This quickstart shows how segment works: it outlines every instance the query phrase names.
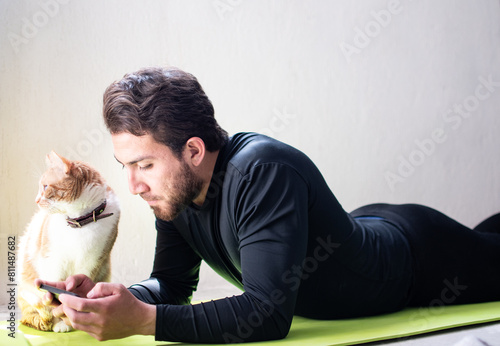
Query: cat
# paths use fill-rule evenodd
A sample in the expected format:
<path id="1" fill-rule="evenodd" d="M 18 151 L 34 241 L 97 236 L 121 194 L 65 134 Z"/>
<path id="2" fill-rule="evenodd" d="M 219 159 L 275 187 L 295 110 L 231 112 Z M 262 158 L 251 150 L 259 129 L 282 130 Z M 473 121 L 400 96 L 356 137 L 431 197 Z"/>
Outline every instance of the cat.
<path id="1" fill-rule="evenodd" d="M 52 316 L 52 307 L 43 305 L 42 298 L 45 294 L 34 286 L 34 278 L 50 281 L 63 281 L 69 276 L 76 274 L 85 274 L 95 282 L 109 281 L 111 273 L 110 254 L 117 236 L 120 209 L 117 197 L 98 172 L 86 163 L 68 160 L 52 151 L 46 158 L 47 170 L 40 178 L 38 195 L 35 200 L 39 208 L 32 218 L 20 240 L 18 257 L 20 261 L 19 269 L 20 287 L 19 305 L 22 313 L 21 323 L 43 331 L 67 332 L 73 330 L 60 319 Z"/>

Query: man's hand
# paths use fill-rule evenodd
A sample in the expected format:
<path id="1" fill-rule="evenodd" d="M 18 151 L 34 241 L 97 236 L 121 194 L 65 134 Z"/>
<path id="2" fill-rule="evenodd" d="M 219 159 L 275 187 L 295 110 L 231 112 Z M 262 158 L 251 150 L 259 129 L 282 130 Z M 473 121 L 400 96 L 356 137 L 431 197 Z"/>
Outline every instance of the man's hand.
<path id="1" fill-rule="evenodd" d="M 46 284 L 61 289 L 75 293 L 82 297 L 86 297 L 89 292 L 94 288 L 95 284 L 91 279 L 86 276 L 82 274 L 72 276 L 68 277 L 65 281 L 60 282 L 56 282 L 44 281 L 40 279 L 35 279 L 35 285 L 38 289 L 41 284 Z M 50 305 L 56 307 L 60 305 L 58 301 L 53 299 L 53 294 L 49 292 L 44 295 L 43 300 L 44 305 Z"/>
<path id="2" fill-rule="evenodd" d="M 111 339 L 116 339 L 138 334 L 147 335 L 154 335 L 156 322 L 156 306 L 147 304 L 140 301 L 131 294 L 123 285 L 107 283 L 98 283 L 90 290 L 81 296 L 88 298 L 80 298 L 68 295 L 60 295 L 59 299 L 62 304 L 58 308 L 53 310 L 54 316 L 62 318 L 66 323 L 71 325 L 75 328 L 86 332 L 93 337 L 100 341 Z M 67 285 L 64 287 L 56 286 L 60 288 L 74 288 L 83 286 L 87 287 L 83 281 L 78 281 L 83 284 L 79 286 Z M 83 292 L 75 289 L 74 292 L 79 294 Z"/>

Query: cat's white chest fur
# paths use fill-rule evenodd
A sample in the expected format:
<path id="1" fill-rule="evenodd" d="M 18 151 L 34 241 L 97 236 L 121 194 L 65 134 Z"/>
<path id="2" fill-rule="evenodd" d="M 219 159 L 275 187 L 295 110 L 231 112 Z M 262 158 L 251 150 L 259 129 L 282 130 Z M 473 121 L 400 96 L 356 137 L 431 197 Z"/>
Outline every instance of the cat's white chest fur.
<path id="1" fill-rule="evenodd" d="M 48 237 L 45 248 L 37 248 L 41 241 L 35 237 L 30 237 L 27 249 L 29 256 L 33 256 L 32 262 L 41 279 L 52 281 L 65 280 L 68 276 L 76 274 L 84 274 L 90 277 L 94 270 L 110 240 L 114 231 L 120 215 L 118 200 L 114 194 L 109 192 L 106 197 L 107 204 L 104 213 L 112 213 L 113 215 L 88 224 L 80 228 L 73 228 L 69 226 L 67 220 L 68 216 L 82 215 L 89 212 L 88 207 L 79 211 L 73 209 L 75 205 L 83 204 L 83 201 L 74 201 L 72 210 L 66 214 L 50 214 L 44 210 L 39 210 L 28 227 L 28 231 L 41 229 L 44 221 L 47 232 L 43 235 Z M 86 200 L 85 205 L 93 206 L 90 210 L 101 203 L 93 191 L 87 190 L 81 195 L 80 200 Z"/>

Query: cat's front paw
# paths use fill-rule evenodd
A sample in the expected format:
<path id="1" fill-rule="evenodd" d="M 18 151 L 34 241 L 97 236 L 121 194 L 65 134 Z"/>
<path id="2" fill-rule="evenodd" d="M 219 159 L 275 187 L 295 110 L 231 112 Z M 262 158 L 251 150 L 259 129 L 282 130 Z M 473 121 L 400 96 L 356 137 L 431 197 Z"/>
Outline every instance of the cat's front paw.
<path id="1" fill-rule="evenodd" d="M 60 320 L 59 322 L 55 323 L 54 324 L 52 329 L 54 332 L 63 333 L 72 331 L 73 329 L 72 327 L 65 324 L 64 321 Z"/>
<path id="2" fill-rule="evenodd" d="M 51 318 L 50 320 L 43 320 L 38 314 L 32 313 L 25 316 L 23 317 L 20 322 L 21 323 L 25 325 L 42 331 L 51 331 L 53 326 Z"/>

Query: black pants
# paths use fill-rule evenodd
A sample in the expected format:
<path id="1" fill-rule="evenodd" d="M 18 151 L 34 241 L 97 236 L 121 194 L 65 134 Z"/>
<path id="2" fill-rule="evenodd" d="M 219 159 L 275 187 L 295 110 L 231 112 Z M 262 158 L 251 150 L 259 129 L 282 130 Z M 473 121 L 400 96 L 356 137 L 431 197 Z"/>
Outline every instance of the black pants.
<path id="1" fill-rule="evenodd" d="M 412 251 L 414 270 L 414 279 L 409 306 L 425 306 L 474 303 L 500 300 L 500 213 L 488 218 L 473 229 L 468 228 L 438 211 L 424 206 L 412 204 L 399 205 L 381 204 L 373 204 L 358 209 L 352 212 L 351 216 L 376 216 L 381 217 L 397 226 L 407 237 Z"/>

